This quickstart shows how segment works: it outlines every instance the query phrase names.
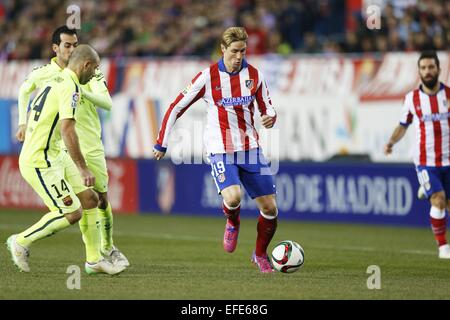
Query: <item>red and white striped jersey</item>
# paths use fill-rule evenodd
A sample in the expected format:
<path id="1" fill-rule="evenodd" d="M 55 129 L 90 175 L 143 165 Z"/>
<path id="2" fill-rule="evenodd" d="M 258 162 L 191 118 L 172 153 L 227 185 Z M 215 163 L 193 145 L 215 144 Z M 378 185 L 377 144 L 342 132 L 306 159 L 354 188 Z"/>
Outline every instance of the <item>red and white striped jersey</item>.
<path id="1" fill-rule="evenodd" d="M 416 132 L 416 142 L 414 152 L 414 161 L 416 165 L 438 167 L 450 165 L 450 108 L 449 104 L 450 96 L 450 88 L 441 83 L 439 91 L 434 95 L 429 95 L 425 93 L 419 88 L 408 93 L 405 98 L 400 124 L 406 126 L 410 124 L 414 121 Z"/>
<path id="2" fill-rule="evenodd" d="M 267 115 L 276 120 L 276 113 L 272 105 L 268 90 L 262 74 L 259 70 L 249 64 L 244 60 L 240 71 L 235 73 L 227 73 L 223 59 L 196 75 L 191 82 L 176 98 L 165 113 L 155 148 L 165 152 L 168 144 L 168 136 L 177 119 L 194 103 L 201 98 L 207 103 L 207 121 L 204 136 L 204 141 L 207 152 L 216 154 L 250 150 L 258 147 L 258 134 L 254 124 L 255 100 L 261 115 Z"/>

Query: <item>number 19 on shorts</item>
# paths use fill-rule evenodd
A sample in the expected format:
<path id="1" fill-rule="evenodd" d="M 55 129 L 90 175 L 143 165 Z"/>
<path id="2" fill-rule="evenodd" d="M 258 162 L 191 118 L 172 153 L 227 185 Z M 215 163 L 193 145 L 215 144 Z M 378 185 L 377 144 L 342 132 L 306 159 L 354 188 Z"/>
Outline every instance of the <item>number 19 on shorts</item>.
<path id="1" fill-rule="evenodd" d="M 225 166 L 223 161 L 219 161 L 221 162 L 212 163 L 212 175 L 216 177 L 225 172 Z"/>

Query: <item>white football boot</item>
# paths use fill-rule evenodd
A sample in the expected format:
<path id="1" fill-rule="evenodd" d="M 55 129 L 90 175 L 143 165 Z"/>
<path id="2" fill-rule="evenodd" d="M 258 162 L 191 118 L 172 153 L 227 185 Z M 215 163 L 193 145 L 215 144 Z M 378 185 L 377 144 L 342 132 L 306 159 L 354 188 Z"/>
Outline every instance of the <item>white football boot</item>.
<path id="1" fill-rule="evenodd" d="M 102 251 L 102 255 L 107 259 L 108 259 L 115 265 L 126 267 L 128 267 L 130 264 L 128 260 L 125 256 L 119 249 L 114 246 L 113 245 L 111 249 L 110 250 L 106 252 Z"/>
<path id="2" fill-rule="evenodd" d="M 16 240 L 18 235 L 14 234 L 9 237 L 6 242 L 8 250 L 10 251 L 14 264 L 18 267 L 21 272 L 30 272 L 30 269 L 28 264 L 29 250 L 22 246 L 17 243 Z"/>
<path id="3" fill-rule="evenodd" d="M 85 270 L 88 275 L 97 274 L 105 273 L 111 275 L 115 275 L 120 273 L 125 270 L 124 266 L 115 265 L 109 261 L 103 258 L 102 259 L 97 262 L 97 263 L 93 264 L 86 262 L 85 265 Z"/>
<path id="4" fill-rule="evenodd" d="M 439 247 L 439 258 L 444 259 L 450 259 L 450 245 L 448 244 L 446 244 Z"/>

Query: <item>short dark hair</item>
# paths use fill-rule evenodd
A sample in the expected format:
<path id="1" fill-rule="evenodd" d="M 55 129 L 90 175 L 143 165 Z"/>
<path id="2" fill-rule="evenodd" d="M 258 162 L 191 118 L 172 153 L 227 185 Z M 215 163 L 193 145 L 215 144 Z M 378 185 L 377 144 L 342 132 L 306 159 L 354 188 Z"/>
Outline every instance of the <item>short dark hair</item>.
<path id="1" fill-rule="evenodd" d="M 52 39 L 52 44 L 55 44 L 59 46 L 61 42 L 61 34 L 77 35 L 77 33 L 76 29 L 71 29 L 69 28 L 65 25 L 59 27 L 53 32 Z"/>
<path id="2" fill-rule="evenodd" d="M 418 60 L 418 67 L 419 65 L 421 60 L 424 59 L 434 59 L 436 63 L 438 70 L 440 67 L 440 63 L 436 52 L 434 51 L 426 51 L 422 52 Z"/>

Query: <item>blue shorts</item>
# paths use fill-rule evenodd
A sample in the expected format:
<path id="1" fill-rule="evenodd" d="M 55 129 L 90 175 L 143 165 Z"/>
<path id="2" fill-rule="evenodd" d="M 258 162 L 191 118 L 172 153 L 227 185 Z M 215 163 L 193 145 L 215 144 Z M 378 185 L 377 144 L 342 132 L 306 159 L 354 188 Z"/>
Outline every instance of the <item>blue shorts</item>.
<path id="1" fill-rule="evenodd" d="M 416 166 L 417 175 L 420 184 L 424 189 L 427 198 L 430 198 L 432 194 L 437 192 L 444 191 L 448 199 L 450 196 L 450 166 L 440 167 Z"/>
<path id="2" fill-rule="evenodd" d="M 237 152 L 226 154 L 211 154 L 208 158 L 210 162 L 212 169 L 211 173 L 218 189 L 219 194 L 224 189 L 232 185 L 238 185 L 242 184 L 249 195 L 253 199 L 261 196 L 275 194 L 276 190 L 273 178 L 268 163 L 259 148 L 250 150 Z"/>

